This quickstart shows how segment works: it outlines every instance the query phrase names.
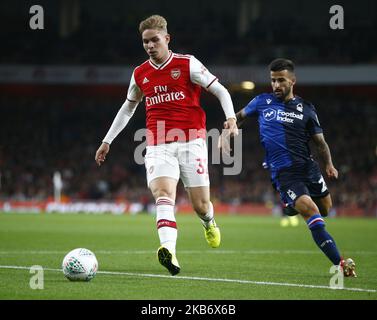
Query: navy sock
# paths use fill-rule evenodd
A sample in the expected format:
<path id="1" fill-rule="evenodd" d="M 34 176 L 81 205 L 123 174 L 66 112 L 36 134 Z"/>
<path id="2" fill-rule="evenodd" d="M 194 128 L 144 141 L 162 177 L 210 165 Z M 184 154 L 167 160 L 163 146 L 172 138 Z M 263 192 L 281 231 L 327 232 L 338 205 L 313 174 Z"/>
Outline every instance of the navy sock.
<path id="1" fill-rule="evenodd" d="M 314 240 L 317 245 L 325 254 L 332 262 L 335 265 L 339 265 L 341 258 L 339 252 L 337 248 L 334 240 L 328 233 L 325 229 L 325 223 L 320 214 L 315 214 L 307 220 L 307 224 L 312 234 Z"/>

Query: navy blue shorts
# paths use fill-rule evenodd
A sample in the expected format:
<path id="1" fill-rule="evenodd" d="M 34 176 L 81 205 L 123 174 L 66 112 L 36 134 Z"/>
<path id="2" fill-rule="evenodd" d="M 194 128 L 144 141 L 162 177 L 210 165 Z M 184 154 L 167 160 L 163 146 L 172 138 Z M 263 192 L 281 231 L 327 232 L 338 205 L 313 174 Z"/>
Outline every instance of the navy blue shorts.
<path id="1" fill-rule="evenodd" d="M 318 163 L 314 161 L 310 161 L 303 165 L 295 166 L 281 170 L 272 182 L 274 187 L 280 193 L 280 197 L 283 203 L 294 207 L 296 199 L 303 195 L 307 195 L 313 198 L 321 198 L 327 196 L 329 193 L 328 189 L 320 170 Z"/>

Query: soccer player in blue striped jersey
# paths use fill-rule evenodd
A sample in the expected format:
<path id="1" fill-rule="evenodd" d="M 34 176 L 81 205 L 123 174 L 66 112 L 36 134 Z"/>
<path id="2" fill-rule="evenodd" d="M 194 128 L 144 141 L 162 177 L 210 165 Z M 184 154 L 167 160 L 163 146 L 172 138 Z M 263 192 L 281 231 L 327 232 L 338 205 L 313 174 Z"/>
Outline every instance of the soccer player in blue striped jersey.
<path id="1" fill-rule="evenodd" d="M 259 125 L 260 141 L 266 152 L 265 159 L 271 175 L 272 184 L 280 194 L 281 199 L 288 207 L 291 214 L 300 214 L 305 220 L 314 240 L 317 245 L 334 265 L 341 265 L 345 276 L 356 276 L 355 269 L 355 264 L 351 258 L 343 259 L 340 255 L 334 240 L 326 230 L 323 217 L 327 216 L 332 204 L 331 197 L 317 162 L 312 157 L 309 146 L 309 141 L 313 140 L 321 159 L 324 163 L 327 177 L 336 179 L 339 173 L 333 164 L 329 147 L 325 140 L 323 132 L 314 105 L 293 94 L 293 88 L 296 82 L 293 62 L 287 59 L 276 59 L 270 63 L 270 75 L 273 92 L 258 95 L 248 103 L 246 107 L 236 114 L 239 125 L 248 117 L 257 116 Z"/>

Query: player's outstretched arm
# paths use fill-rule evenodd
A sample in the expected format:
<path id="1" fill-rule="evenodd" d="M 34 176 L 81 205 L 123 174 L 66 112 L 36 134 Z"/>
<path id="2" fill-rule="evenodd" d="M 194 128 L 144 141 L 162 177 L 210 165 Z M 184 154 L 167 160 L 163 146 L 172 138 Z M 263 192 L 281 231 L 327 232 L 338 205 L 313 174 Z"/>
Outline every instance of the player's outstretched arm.
<path id="1" fill-rule="evenodd" d="M 242 128 L 241 127 L 247 118 L 246 111 L 245 113 L 245 108 L 242 109 L 236 113 L 237 123 L 238 128 Z"/>
<path id="2" fill-rule="evenodd" d="M 231 136 L 236 135 L 238 135 L 238 131 L 237 122 L 235 118 L 228 118 L 224 123 L 224 129 L 228 129 Z"/>
<path id="3" fill-rule="evenodd" d="M 138 102 L 127 99 L 119 110 L 110 128 L 102 142 L 102 143 L 97 151 L 95 156 L 95 160 L 99 166 L 104 162 L 108 153 L 110 149 L 110 145 L 116 137 L 125 127 L 129 121 L 133 114 L 138 104 Z"/>
<path id="4" fill-rule="evenodd" d="M 322 133 L 318 134 L 316 134 L 312 136 L 312 138 L 317 148 L 317 150 L 322 161 L 324 162 L 325 166 L 326 173 L 329 178 L 338 178 L 338 173 L 337 169 L 333 166 L 332 159 L 330 149 Z"/>
<path id="5" fill-rule="evenodd" d="M 236 118 L 234 110 L 232 101 L 229 93 L 227 89 L 216 80 L 207 90 L 217 97 L 221 105 L 225 115 L 226 119 L 224 123 L 224 129 L 227 129 L 227 133 L 231 136 L 238 136 L 238 130 L 236 122 Z"/>
<path id="6" fill-rule="evenodd" d="M 106 156 L 110 149 L 110 145 L 117 136 L 126 126 L 133 115 L 139 103 L 143 97 L 143 93 L 137 85 L 133 73 L 131 77 L 130 83 L 127 94 L 127 98 L 119 110 L 112 123 L 112 124 L 95 155 L 95 160 L 99 166 L 106 160 Z"/>
<path id="7" fill-rule="evenodd" d="M 223 149 L 226 154 L 230 154 L 230 145 L 229 136 L 230 138 L 229 130 L 224 130 L 226 131 L 223 131 L 219 139 L 218 143 L 218 147 L 219 149 Z M 234 120 L 234 125 L 238 127 L 239 129 L 247 118 L 246 111 L 245 113 L 245 108 L 242 108 L 236 115 L 236 120 L 232 119 L 230 120 Z M 223 125 L 224 129 L 228 129 L 228 121 L 225 121 Z"/>
<path id="8" fill-rule="evenodd" d="M 98 149 L 95 156 L 95 160 L 98 166 L 102 166 L 100 165 L 105 161 L 107 153 L 108 153 L 110 149 L 110 145 L 108 143 L 104 142 L 103 142 Z"/>

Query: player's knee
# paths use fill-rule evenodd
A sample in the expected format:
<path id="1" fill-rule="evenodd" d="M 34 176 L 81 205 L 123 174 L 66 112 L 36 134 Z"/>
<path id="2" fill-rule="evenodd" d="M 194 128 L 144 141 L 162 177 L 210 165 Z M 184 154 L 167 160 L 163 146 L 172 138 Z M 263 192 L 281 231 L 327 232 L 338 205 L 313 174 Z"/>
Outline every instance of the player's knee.
<path id="1" fill-rule="evenodd" d="M 314 202 L 310 197 L 306 195 L 302 195 L 296 200 L 295 204 L 295 208 L 304 218 L 308 218 L 313 215 L 319 212 L 319 210 L 317 206 Z"/>
<path id="2" fill-rule="evenodd" d="M 175 201 L 176 193 L 176 181 L 172 179 L 163 177 L 162 177 L 152 180 L 149 184 L 149 188 L 155 200 L 156 200 L 160 197 L 166 197 L 170 199 L 174 202 Z"/>
<path id="3" fill-rule="evenodd" d="M 156 200 L 161 197 L 166 197 L 170 199 L 174 200 L 175 198 L 174 192 L 169 191 L 169 190 L 162 188 L 158 188 L 160 189 L 155 189 L 151 190 L 153 196 L 155 200 Z"/>

